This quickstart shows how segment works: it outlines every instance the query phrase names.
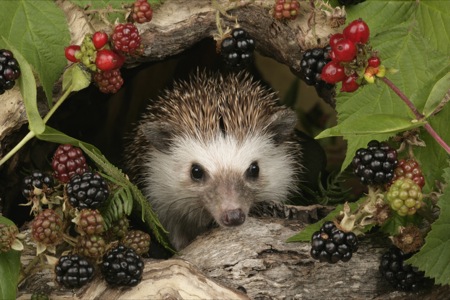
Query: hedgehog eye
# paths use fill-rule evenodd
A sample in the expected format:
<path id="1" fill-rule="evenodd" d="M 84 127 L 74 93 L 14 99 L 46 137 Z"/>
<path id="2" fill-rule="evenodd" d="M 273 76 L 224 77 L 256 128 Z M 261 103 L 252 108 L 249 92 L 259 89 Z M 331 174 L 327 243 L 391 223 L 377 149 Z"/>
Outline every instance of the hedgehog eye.
<path id="1" fill-rule="evenodd" d="M 257 162 L 255 161 L 256 162 L 252 162 L 246 171 L 246 177 L 250 179 L 257 179 L 259 175 L 259 167 Z"/>
<path id="2" fill-rule="evenodd" d="M 203 167 L 198 164 L 193 163 L 191 167 L 191 176 L 192 180 L 197 181 L 199 181 L 203 179 L 205 174 Z"/>

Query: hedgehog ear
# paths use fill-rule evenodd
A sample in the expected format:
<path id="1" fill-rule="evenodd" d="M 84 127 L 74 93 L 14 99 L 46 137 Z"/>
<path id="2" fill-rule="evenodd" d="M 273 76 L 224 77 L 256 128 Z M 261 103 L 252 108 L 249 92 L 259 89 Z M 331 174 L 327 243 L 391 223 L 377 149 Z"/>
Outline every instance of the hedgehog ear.
<path id="1" fill-rule="evenodd" d="M 164 153 L 168 153 L 174 134 L 173 127 L 168 124 L 164 122 L 149 122 L 144 124 L 143 128 L 143 133 L 146 138 L 150 144 L 160 151 Z"/>
<path id="2" fill-rule="evenodd" d="M 287 140 L 291 137 L 294 131 L 297 122 L 297 118 L 295 112 L 290 109 L 281 109 L 271 116 L 271 119 L 267 129 L 270 134 L 272 134 L 274 142 L 277 144 L 281 144 Z"/>

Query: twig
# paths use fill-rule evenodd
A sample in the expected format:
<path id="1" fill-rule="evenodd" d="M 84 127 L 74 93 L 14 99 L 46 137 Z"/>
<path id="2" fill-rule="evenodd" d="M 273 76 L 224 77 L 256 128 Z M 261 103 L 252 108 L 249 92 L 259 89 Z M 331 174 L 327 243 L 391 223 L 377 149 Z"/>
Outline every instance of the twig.
<path id="1" fill-rule="evenodd" d="M 391 90 L 395 92 L 410 109 L 418 120 L 422 120 L 424 117 L 424 115 L 420 113 L 408 97 L 391 81 L 387 78 L 385 77 L 381 77 L 383 78 L 380 78 Z M 425 129 L 448 154 L 450 154 L 450 146 L 446 144 L 446 143 L 439 135 L 431 126 L 428 122 L 424 126 Z"/>

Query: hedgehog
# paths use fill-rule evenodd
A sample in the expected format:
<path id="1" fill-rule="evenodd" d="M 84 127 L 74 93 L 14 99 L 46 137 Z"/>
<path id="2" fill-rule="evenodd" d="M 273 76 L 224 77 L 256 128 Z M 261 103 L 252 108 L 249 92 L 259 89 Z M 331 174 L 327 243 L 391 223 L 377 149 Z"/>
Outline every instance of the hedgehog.
<path id="1" fill-rule="evenodd" d="M 276 93 L 246 72 L 224 75 L 217 73 L 197 70 L 189 79 L 176 81 L 171 89 L 165 90 L 158 98 L 151 102 L 130 135 L 125 150 L 125 169 L 130 178 L 142 191 L 168 233 L 171 244 L 177 250 L 184 248 L 196 237 L 216 224 L 222 227 L 235 227 L 244 223 L 252 207 L 262 202 L 281 202 L 297 191 L 297 182 L 302 169 L 301 160 L 301 147 L 294 134 L 297 118 L 293 110 L 280 104 Z"/>

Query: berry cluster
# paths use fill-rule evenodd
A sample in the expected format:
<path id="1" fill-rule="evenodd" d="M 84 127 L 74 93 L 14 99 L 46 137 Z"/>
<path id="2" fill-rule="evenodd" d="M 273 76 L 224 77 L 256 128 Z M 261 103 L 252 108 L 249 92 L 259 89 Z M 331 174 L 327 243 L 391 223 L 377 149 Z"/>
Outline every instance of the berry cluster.
<path id="1" fill-rule="evenodd" d="M 382 275 L 394 288 L 405 291 L 411 291 L 415 292 L 432 285 L 433 281 L 425 276 L 423 272 L 418 270 L 417 268 L 405 263 L 405 261 L 412 256 L 412 253 L 406 254 L 396 247 L 392 247 L 386 252 L 382 256 L 379 268 Z"/>
<path id="2" fill-rule="evenodd" d="M 321 73 L 321 79 L 330 84 L 342 83 L 341 92 L 353 92 L 357 90 L 363 82 L 358 74 L 364 74 L 365 83 L 373 83 L 375 79 L 374 76 L 383 77 L 385 73 L 385 68 L 380 64 L 381 62 L 376 53 L 372 52 L 369 42 L 370 31 L 368 25 L 361 19 L 353 21 L 345 27 L 342 33 L 337 33 L 330 36 L 329 44 L 331 48 L 330 55 L 331 61 L 324 66 Z"/>
<path id="3" fill-rule="evenodd" d="M 83 64 L 86 68 L 94 73 L 93 79 L 101 92 L 106 93 L 117 93 L 124 83 L 120 70 L 125 61 L 125 56 L 136 56 L 142 53 L 141 37 L 137 28 L 133 23 L 121 23 L 114 26 L 111 36 L 103 31 L 98 31 L 91 35 L 86 35 L 83 40 L 82 45 L 71 45 L 65 48 L 65 56 L 70 62 Z M 137 0 L 133 3 L 131 16 L 134 21 L 138 23 L 148 22 L 152 19 L 153 11 L 147 0 Z"/>
<path id="4" fill-rule="evenodd" d="M 291 20 L 292 20 L 296 19 L 299 13 L 300 7 L 299 2 L 296 0 L 276 0 L 273 9 L 273 17 L 278 20 L 286 19 Z"/>
<path id="5" fill-rule="evenodd" d="M 389 146 L 386 142 L 381 142 L 373 140 L 368 143 L 367 148 L 362 148 L 357 150 L 352 161 L 352 165 L 355 173 L 363 184 L 371 185 L 372 184 L 384 184 L 390 182 L 394 176 L 394 170 L 398 164 L 397 155 L 397 151 Z"/>
<path id="6" fill-rule="evenodd" d="M 135 285 L 141 280 L 143 265 L 140 255 L 145 254 L 149 251 L 150 243 L 150 235 L 138 230 L 129 230 L 129 222 L 125 215 L 116 216 L 109 211 L 107 216 L 108 224 L 102 214 L 103 209 L 107 209 L 110 191 L 116 188 L 98 173 L 91 170 L 81 149 L 67 144 L 57 146 L 52 159 L 53 178 L 40 171 L 34 171 L 23 179 L 23 194 L 33 205 L 32 212 L 35 216 L 31 222 L 31 237 L 36 243 L 37 253 L 40 254 L 47 250 L 52 253 L 58 253 L 69 249 L 69 254 L 60 257 L 55 269 L 56 281 L 67 288 L 79 288 L 90 280 L 94 275 L 95 268 L 102 260 L 105 264 L 101 266 L 109 283 L 117 285 Z M 0 224 L 0 251 L 8 251 L 12 248 L 20 248 L 21 244 L 17 239 L 18 231 L 16 227 Z M 105 256 L 107 250 L 115 247 L 121 245 L 119 250 L 115 250 Z"/>
<path id="7" fill-rule="evenodd" d="M 315 48 L 307 50 L 304 52 L 301 62 L 301 70 L 305 78 L 305 83 L 309 85 L 321 86 L 322 85 L 328 85 L 331 87 L 335 85 L 324 82 L 321 78 L 321 73 L 323 68 L 327 63 L 331 61 L 329 54 L 331 48 L 329 45 L 323 48 Z"/>
<path id="8" fill-rule="evenodd" d="M 244 29 L 240 28 L 234 28 L 231 33 L 231 36 L 224 38 L 221 43 L 220 52 L 223 59 L 227 66 L 233 69 L 241 69 L 249 65 L 253 62 L 253 52 L 255 48 L 255 42 Z"/>
<path id="9" fill-rule="evenodd" d="M 313 233 L 311 243 L 311 255 L 313 258 L 322 262 L 335 263 L 341 260 L 345 263 L 351 259 L 353 253 L 357 251 L 358 247 L 358 241 L 356 235 L 352 232 L 345 232 L 337 228 L 333 221 L 327 221 L 322 226 L 319 231 Z"/>
<path id="10" fill-rule="evenodd" d="M 8 50 L 4 49 L 0 49 L 0 95 L 4 93 L 5 91 L 10 89 L 14 87 L 15 81 L 20 77 L 21 73 L 19 65 L 12 52 Z"/>

